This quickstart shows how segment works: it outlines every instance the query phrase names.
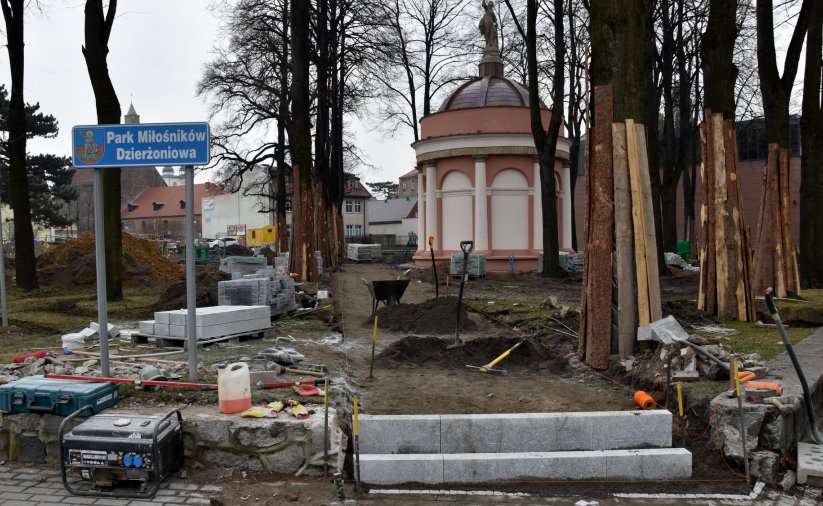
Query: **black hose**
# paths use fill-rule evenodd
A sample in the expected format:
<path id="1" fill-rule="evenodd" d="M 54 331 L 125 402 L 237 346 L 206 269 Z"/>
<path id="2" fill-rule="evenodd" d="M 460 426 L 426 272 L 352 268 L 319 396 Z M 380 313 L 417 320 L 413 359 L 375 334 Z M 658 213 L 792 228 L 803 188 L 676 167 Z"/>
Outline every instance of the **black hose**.
<path id="1" fill-rule="evenodd" d="M 803 391 L 803 395 L 807 413 L 811 428 L 811 434 L 816 443 L 823 444 L 823 438 L 820 434 L 817 429 L 816 415 L 814 409 L 808 384 L 795 353 L 791 342 L 783 325 L 774 302 L 773 291 L 771 287 L 766 290 L 765 296 L 765 300 L 772 318 L 775 322 L 782 339 L 797 375 Z"/>

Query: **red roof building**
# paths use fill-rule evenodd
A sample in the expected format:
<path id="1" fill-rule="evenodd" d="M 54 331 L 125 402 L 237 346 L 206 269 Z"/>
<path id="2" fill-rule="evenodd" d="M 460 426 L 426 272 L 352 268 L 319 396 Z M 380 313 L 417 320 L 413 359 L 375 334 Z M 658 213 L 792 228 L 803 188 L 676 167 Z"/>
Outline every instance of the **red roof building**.
<path id="1" fill-rule="evenodd" d="M 185 232 L 185 186 L 148 187 L 121 211 L 121 217 L 124 231 L 134 234 L 143 235 L 159 236 L 169 239 L 183 239 Z M 194 213 L 195 235 L 200 236 L 202 229 L 202 198 L 223 194 L 224 190 L 221 186 L 210 183 L 194 184 Z"/>

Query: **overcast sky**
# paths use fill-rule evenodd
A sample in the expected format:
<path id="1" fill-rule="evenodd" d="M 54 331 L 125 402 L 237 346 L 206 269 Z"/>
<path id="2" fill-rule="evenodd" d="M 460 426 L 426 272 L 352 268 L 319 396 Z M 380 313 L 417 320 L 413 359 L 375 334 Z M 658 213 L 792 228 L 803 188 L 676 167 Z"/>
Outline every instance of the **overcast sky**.
<path id="1" fill-rule="evenodd" d="M 142 123 L 185 122 L 208 121 L 207 104 L 194 92 L 204 64 L 210 60 L 210 51 L 216 41 L 218 21 L 207 8 L 207 0 L 120 0 L 110 40 L 108 62 L 110 74 L 124 115 L 132 99 Z M 71 126 L 96 123 L 95 103 L 81 48 L 83 42 L 84 4 L 83 0 L 59 0 L 55 2 L 41 2 L 47 6 L 44 12 L 27 11 L 25 31 L 25 68 L 24 97 L 28 103 L 40 102 L 42 112 L 54 115 L 59 121 L 60 135 L 54 140 L 31 139 L 28 144 L 28 153 L 52 153 L 71 156 Z M 365 181 L 394 180 L 414 167 L 414 153 L 410 146 L 412 138 L 388 139 L 357 124 L 356 142 L 376 171 L 361 171 Z M 0 81 L 10 90 L 8 54 L 4 47 L 0 54 Z"/>

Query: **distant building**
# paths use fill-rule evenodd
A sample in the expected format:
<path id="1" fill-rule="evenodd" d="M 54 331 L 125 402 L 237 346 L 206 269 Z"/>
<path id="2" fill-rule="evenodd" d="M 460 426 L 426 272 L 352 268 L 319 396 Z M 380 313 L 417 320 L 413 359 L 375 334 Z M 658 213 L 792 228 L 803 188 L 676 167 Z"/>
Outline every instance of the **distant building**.
<path id="1" fill-rule="evenodd" d="M 391 236 L 394 241 L 378 241 L 382 244 L 391 242 L 398 245 L 417 245 L 417 202 L 416 198 L 401 198 L 382 200 L 371 199 L 368 203 L 368 218 L 369 234 L 372 239 L 378 239 L 378 236 Z"/>
<path id="2" fill-rule="evenodd" d="M 258 229 L 274 224 L 274 196 L 267 167 L 256 165 L 253 169 L 244 173 L 242 178 L 238 177 L 232 177 L 226 182 L 225 193 L 211 196 L 205 196 L 202 201 L 203 219 L 202 231 L 203 237 L 212 238 L 219 238 L 225 236 L 236 236 L 241 237 L 241 241 L 246 242 L 244 238 L 250 230 Z"/>
<path id="3" fill-rule="evenodd" d="M 185 174 L 184 170 L 173 167 L 168 166 L 163 168 L 161 172 L 163 180 L 167 186 L 179 186 L 185 184 Z"/>
<path id="4" fill-rule="evenodd" d="M 413 168 L 412 170 L 405 174 L 399 177 L 399 181 L 398 194 L 399 198 L 414 198 L 416 201 L 418 194 L 417 188 L 418 170 Z"/>
<path id="5" fill-rule="evenodd" d="M 128 203 L 121 213 L 121 218 L 124 231 L 135 235 L 148 235 L 167 239 L 182 240 L 185 235 L 186 203 L 185 198 L 185 186 L 164 186 L 146 188 L 139 196 Z M 194 184 L 194 227 L 196 236 L 202 236 L 202 204 L 205 199 L 215 197 L 224 193 L 223 188 L 212 183 Z"/>
<path id="6" fill-rule="evenodd" d="M 347 239 L 365 236 L 369 234 L 368 214 L 369 200 L 373 197 L 360 181 L 359 177 L 350 173 L 344 173 L 344 182 L 343 216 L 344 234 Z"/>

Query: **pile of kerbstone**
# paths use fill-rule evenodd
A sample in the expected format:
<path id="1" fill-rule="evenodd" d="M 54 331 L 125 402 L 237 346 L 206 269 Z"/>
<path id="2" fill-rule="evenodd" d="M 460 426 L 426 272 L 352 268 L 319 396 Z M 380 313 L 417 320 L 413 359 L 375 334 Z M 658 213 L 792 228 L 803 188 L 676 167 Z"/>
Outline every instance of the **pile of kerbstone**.
<path id="1" fill-rule="evenodd" d="M 272 316 L 295 310 L 297 306 L 295 296 L 295 284 L 293 278 L 287 275 L 279 273 L 270 266 L 253 274 L 244 275 L 242 279 L 222 281 L 218 282 L 218 304 L 222 306 L 255 305 L 264 305 L 270 307 Z"/>

